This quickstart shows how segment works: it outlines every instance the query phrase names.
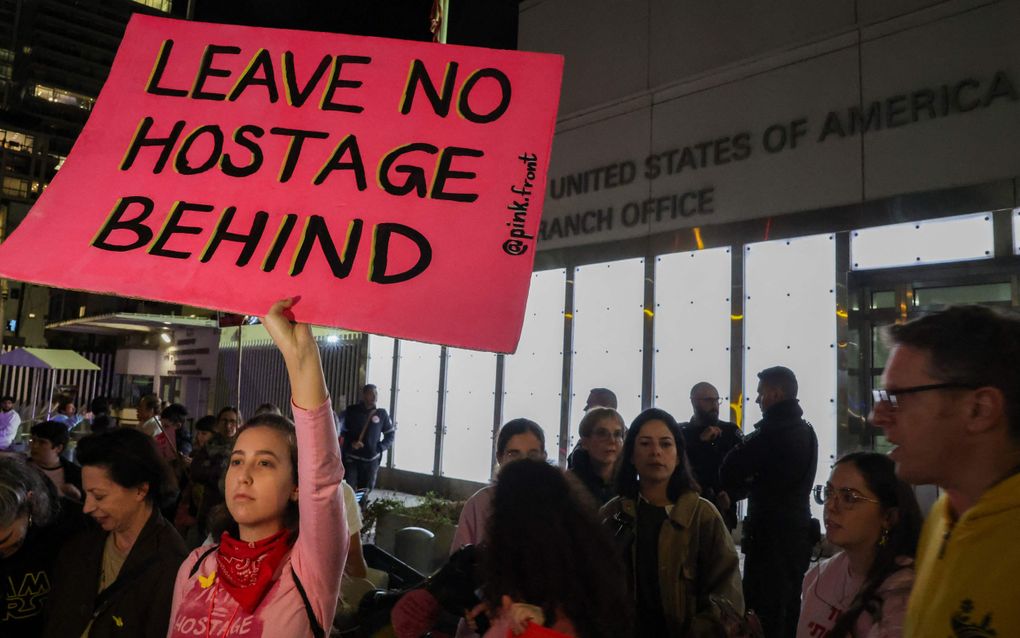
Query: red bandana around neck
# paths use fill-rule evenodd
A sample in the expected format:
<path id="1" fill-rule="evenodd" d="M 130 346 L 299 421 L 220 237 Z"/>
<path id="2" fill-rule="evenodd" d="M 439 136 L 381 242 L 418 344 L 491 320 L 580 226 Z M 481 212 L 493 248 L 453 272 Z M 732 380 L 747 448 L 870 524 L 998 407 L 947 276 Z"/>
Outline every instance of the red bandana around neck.
<path id="1" fill-rule="evenodd" d="M 233 538 L 226 532 L 222 533 L 219 549 L 216 556 L 218 579 L 225 591 L 249 614 L 254 612 L 274 582 L 274 576 L 280 564 L 290 548 L 287 537 L 290 531 L 285 529 L 273 535 L 255 542 L 245 542 Z"/>

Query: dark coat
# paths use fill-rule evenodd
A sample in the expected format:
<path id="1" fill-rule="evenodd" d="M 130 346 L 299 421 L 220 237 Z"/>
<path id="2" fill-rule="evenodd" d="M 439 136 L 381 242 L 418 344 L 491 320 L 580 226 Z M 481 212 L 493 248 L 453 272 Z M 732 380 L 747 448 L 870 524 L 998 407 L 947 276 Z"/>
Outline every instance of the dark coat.
<path id="1" fill-rule="evenodd" d="M 713 424 L 721 430 L 720 435 L 714 440 L 707 442 L 701 440 L 701 435 L 709 426 L 693 421 L 681 424 L 681 432 L 683 436 L 687 455 L 693 473 L 701 489 L 702 496 L 717 506 L 716 498 L 719 492 L 724 491 L 720 486 L 719 471 L 726 454 L 737 446 L 742 441 L 743 436 L 738 426 L 732 423 L 720 420 Z M 732 499 L 730 508 L 721 512 L 728 528 L 733 529 L 736 525 L 736 501 Z"/>
<path id="2" fill-rule="evenodd" d="M 92 618 L 94 610 L 98 611 L 90 631 L 90 638 L 144 638 L 165 636 L 168 628 L 174 584 L 178 569 L 187 554 L 187 548 L 177 532 L 155 508 L 127 557 L 117 580 L 104 591 L 111 592 L 101 597 L 98 591 L 104 547 L 108 533 L 94 525 L 75 536 L 61 550 L 51 596 L 46 611 L 47 623 L 43 634 L 44 638 L 80 637 Z"/>
<path id="3" fill-rule="evenodd" d="M 84 527 L 85 522 L 80 504 L 68 498 L 59 498 L 60 509 L 55 520 L 43 527 L 34 524 L 29 526 L 23 545 L 9 557 L 0 559 L 0 635 L 4 638 L 37 638 L 42 630 L 45 619 L 44 612 L 46 601 L 50 594 L 57 562 L 58 549 L 65 540 Z M 57 499 L 54 489 L 51 498 Z"/>
<path id="4" fill-rule="evenodd" d="M 810 520 L 810 506 L 809 499 L 816 475 L 818 442 L 812 426 L 802 418 L 803 412 L 797 400 L 785 400 L 770 406 L 765 412 L 761 421 L 754 426 L 755 430 L 726 456 L 720 469 L 720 485 L 736 500 L 746 495 L 749 499 L 748 518 L 758 524 L 794 522 Z"/>
<path id="5" fill-rule="evenodd" d="M 347 407 L 343 415 L 343 424 L 341 430 L 343 441 L 342 454 L 344 459 L 367 461 L 373 461 L 378 458 L 393 445 L 395 434 L 395 429 L 386 410 L 379 408 L 369 409 L 362 403 L 356 403 Z M 353 444 L 360 439 L 363 444 L 363 448 L 357 450 L 353 449 Z M 361 432 L 367 428 L 363 437 Z"/>
<path id="6" fill-rule="evenodd" d="M 589 453 L 583 449 L 578 449 L 572 455 L 574 462 L 569 471 L 585 486 L 595 500 L 596 505 L 600 507 L 616 496 L 615 486 L 611 483 L 606 483 L 598 474 L 592 465 Z"/>

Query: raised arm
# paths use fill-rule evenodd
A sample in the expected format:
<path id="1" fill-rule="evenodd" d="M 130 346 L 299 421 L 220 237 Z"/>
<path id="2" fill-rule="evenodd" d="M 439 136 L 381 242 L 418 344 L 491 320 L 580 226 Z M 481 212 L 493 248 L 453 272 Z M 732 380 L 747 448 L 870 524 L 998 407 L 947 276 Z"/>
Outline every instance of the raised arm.
<path id="1" fill-rule="evenodd" d="M 293 299 L 275 303 L 263 322 L 284 357 L 290 379 L 298 449 L 298 500 L 300 515 L 300 532 L 291 556 L 291 563 L 306 592 L 316 616 L 323 627 L 328 628 L 332 622 L 340 587 L 340 581 L 349 543 L 340 484 L 344 473 L 334 426 L 333 415 L 323 374 L 317 346 L 307 325 L 293 323 L 287 311 L 293 304 Z"/>
<path id="2" fill-rule="evenodd" d="M 262 321 L 284 358 L 292 391 L 292 399 L 295 405 L 306 410 L 317 408 L 328 399 L 328 392 L 323 374 L 319 352 L 308 325 L 294 323 L 289 309 L 293 306 L 295 299 L 286 299 L 275 303 Z"/>

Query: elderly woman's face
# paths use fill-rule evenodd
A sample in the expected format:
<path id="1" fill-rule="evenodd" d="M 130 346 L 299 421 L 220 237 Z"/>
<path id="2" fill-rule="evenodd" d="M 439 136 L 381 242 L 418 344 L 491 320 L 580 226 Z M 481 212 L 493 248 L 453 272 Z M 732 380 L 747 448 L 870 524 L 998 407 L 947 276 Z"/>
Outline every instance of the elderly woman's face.
<path id="1" fill-rule="evenodd" d="M 128 530 L 143 517 L 147 517 L 146 497 L 148 492 L 148 485 L 144 483 L 141 487 L 125 488 L 114 481 L 106 468 L 97 466 L 83 466 L 82 471 L 82 478 L 85 495 L 84 513 L 93 517 L 106 532 L 123 532 Z"/>
<path id="2" fill-rule="evenodd" d="M 30 520 L 28 512 L 24 512 L 7 525 L 0 525 L 0 559 L 6 559 L 11 557 L 20 549 L 24 542 L 29 528 Z"/>

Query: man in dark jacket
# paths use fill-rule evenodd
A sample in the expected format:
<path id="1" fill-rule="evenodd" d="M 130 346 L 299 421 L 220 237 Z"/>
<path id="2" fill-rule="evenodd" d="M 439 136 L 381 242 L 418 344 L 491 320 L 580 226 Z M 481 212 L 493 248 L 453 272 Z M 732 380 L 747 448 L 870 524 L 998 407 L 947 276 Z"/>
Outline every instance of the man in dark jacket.
<path id="1" fill-rule="evenodd" d="M 764 418 L 754 426 L 755 430 L 727 455 L 720 470 L 721 485 L 735 500 L 747 495 L 749 499 L 748 514 L 745 520 L 741 544 L 746 555 L 743 584 L 747 607 L 756 611 L 769 638 L 794 638 L 799 615 L 801 584 L 809 563 L 812 547 L 809 496 L 815 480 L 818 443 L 812 426 L 802 418 L 803 412 L 797 399 L 798 384 L 794 373 L 788 368 L 778 366 L 760 371 L 757 400 Z"/>
<path id="2" fill-rule="evenodd" d="M 701 496 L 715 504 L 722 515 L 728 529 L 733 530 L 737 523 L 735 503 L 720 485 L 719 472 L 723 459 L 742 439 L 742 433 L 737 425 L 719 419 L 721 399 L 716 388 L 708 382 L 699 382 L 691 389 L 690 396 L 694 415 L 690 421 L 681 425 L 686 447 L 687 456 L 696 479 L 701 488 Z"/>
<path id="3" fill-rule="evenodd" d="M 342 455 L 348 483 L 357 490 L 364 489 L 371 491 L 374 487 L 382 453 L 393 445 L 395 429 L 385 409 L 377 407 L 378 393 L 375 385 L 367 383 L 362 392 L 362 401 L 346 408 L 341 429 L 342 443 Z"/>

